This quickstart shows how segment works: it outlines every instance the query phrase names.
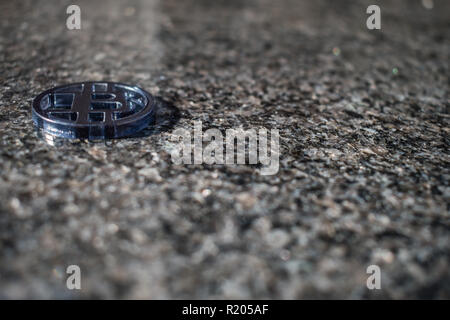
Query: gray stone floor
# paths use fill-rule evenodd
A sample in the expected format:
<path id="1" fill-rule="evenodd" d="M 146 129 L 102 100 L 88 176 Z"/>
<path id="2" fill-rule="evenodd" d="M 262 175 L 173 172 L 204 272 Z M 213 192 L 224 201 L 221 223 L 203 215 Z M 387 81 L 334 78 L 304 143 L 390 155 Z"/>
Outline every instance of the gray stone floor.
<path id="1" fill-rule="evenodd" d="M 370 31 L 365 28 L 366 8 L 372 1 L 233 1 L 77 1 L 82 11 L 82 31 L 67 31 L 65 9 L 73 1 L 1 1 L 0 12 L 0 298 L 281 298 L 450 298 L 449 254 L 450 244 L 449 69 L 450 1 L 434 1 L 434 8 L 426 10 L 421 1 L 377 1 L 382 10 L 382 31 Z M 132 138 L 102 142 L 45 140 L 33 128 L 30 103 L 35 95 L 55 85 L 89 80 L 106 80 L 137 84 L 166 101 L 161 105 L 158 126 Z M 175 128 L 191 128 L 195 120 L 202 120 L 204 129 L 265 127 L 280 129 L 280 170 L 275 176 L 261 176 L 256 166 L 174 165 L 171 160 L 169 140 Z M 65 288 L 65 268 L 72 263 L 82 267 L 82 291 L 70 291 Z M 382 269 L 382 289 L 375 292 L 366 289 L 366 268 L 375 263 Z"/>

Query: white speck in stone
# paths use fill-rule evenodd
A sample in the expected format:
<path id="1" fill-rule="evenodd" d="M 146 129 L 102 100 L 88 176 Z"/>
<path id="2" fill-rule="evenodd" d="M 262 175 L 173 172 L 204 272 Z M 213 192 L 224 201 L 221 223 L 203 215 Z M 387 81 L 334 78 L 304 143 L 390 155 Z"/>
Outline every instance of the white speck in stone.
<path id="1" fill-rule="evenodd" d="M 138 174 L 154 181 L 158 182 L 162 181 L 162 179 L 157 169 L 155 168 L 143 168 L 138 171 Z"/>
<path id="2" fill-rule="evenodd" d="M 203 189 L 202 191 L 202 195 L 205 197 L 207 197 L 211 194 L 211 190 L 209 189 Z"/>
<path id="3" fill-rule="evenodd" d="M 266 242 L 270 247 L 275 248 L 281 248 L 285 246 L 289 241 L 289 236 L 285 231 L 278 229 L 277 230 L 269 232 L 266 237 Z"/>
<path id="4" fill-rule="evenodd" d="M 284 261 L 286 261 L 290 259 L 291 255 L 290 251 L 288 250 L 282 250 L 280 253 L 280 258 Z"/>

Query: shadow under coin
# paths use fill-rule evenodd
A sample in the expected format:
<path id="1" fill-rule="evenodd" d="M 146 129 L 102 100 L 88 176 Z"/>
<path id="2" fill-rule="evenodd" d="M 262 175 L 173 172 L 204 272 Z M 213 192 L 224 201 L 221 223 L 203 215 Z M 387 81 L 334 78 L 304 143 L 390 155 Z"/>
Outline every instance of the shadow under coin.
<path id="1" fill-rule="evenodd" d="M 179 109 L 169 102 L 165 101 L 160 97 L 155 97 L 155 115 L 153 120 L 148 127 L 132 135 L 125 137 L 119 139 L 135 138 L 144 137 L 159 133 L 168 131 L 172 129 L 179 120 L 181 114 Z"/>

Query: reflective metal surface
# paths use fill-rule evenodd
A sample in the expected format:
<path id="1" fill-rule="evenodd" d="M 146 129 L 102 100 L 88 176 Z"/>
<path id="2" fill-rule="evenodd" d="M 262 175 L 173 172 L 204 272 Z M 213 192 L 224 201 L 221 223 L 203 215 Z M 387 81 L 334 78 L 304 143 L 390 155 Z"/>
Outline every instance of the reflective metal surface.
<path id="1" fill-rule="evenodd" d="M 36 126 L 45 132 L 57 136 L 67 138 L 79 138 L 96 139 L 117 138 L 131 135 L 147 127 L 153 118 L 155 110 L 155 101 L 152 95 L 137 86 L 132 86 L 120 83 L 106 82 L 83 82 L 56 87 L 43 92 L 34 99 L 32 108 L 33 120 Z"/>

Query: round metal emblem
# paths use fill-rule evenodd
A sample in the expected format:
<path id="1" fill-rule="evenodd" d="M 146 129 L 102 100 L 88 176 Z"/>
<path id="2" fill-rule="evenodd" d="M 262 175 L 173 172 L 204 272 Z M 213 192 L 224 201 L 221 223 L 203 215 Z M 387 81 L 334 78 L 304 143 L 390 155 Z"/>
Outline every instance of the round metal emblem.
<path id="1" fill-rule="evenodd" d="M 33 120 L 36 126 L 46 132 L 60 137 L 69 138 L 101 139 L 122 137 L 131 135 L 147 127 L 154 118 L 156 101 L 153 96 L 139 87 L 120 83 L 108 82 L 81 82 L 57 87 L 44 91 L 33 100 L 32 111 Z"/>

